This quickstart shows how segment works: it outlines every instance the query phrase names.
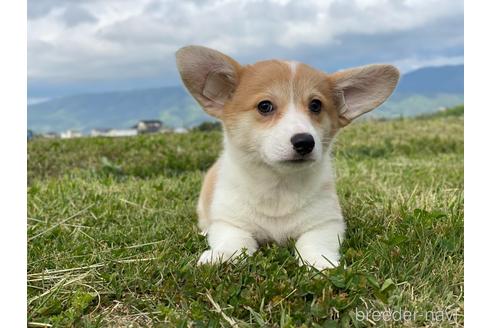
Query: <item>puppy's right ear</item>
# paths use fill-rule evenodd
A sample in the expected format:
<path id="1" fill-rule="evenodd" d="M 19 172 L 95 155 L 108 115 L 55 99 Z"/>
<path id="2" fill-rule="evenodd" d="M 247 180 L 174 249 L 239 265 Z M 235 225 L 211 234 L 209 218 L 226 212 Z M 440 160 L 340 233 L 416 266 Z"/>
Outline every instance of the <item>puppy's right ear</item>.
<path id="1" fill-rule="evenodd" d="M 206 112 L 215 117 L 220 118 L 224 105 L 232 96 L 236 88 L 239 78 L 239 72 L 242 66 L 231 58 L 215 50 L 200 46 L 187 46 L 180 49 L 176 52 L 176 61 L 178 69 L 184 84 L 191 94 L 199 103 L 203 107 Z"/>

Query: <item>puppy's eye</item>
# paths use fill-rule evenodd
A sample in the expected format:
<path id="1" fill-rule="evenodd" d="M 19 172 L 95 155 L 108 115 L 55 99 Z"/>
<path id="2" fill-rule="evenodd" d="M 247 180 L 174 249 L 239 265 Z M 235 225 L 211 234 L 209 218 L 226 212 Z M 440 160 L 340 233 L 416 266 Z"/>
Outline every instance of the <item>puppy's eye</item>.
<path id="1" fill-rule="evenodd" d="M 271 114 L 274 110 L 273 104 L 269 101 L 267 100 L 263 100 L 265 101 L 261 101 L 257 106 L 258 111 L 263 115 L 267 115 Z"/>
<path id="2" fill-rule="evenodd" d="M 316 99 L 314 99 L 310 102 L 309 106 L 309 110 L 314 113 L 320 113 L 322 108 L 322 104 L 320 100 Z"/>

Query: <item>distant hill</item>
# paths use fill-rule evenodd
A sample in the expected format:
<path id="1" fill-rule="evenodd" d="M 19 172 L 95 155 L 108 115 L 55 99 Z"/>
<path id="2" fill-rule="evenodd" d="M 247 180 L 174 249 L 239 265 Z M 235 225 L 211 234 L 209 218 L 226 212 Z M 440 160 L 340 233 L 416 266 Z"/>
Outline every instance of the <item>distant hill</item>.
<path id="1" fill-rule="evenodd" d="M 159 88 L 77 95 L 57 98 L 43 102 L 28 105 L 28 128 L 38 133 L 52 131 L 60 132 L 69 129 L 76 129 L 86 133 L 93 128 L 126 128 L 131 126 L 141 119 L 161 119 L 168 127 L 188 127 L 196 125 L 211 118 L 200 109 L 196 103 L 181 86 Z M 403 75 L 395 94 L 379 109 L 370 114 L 374 117 L 385 117 L 416 116 L 436 111 L 443 107 L 450 107 L 463 103 L 463 65 L 456 66 L 427 67 Z"/>
<path id="2" fill-rule="evenodd" d="M 457 65 L 455 66 L 428 67 L 419 69 L 408 73 L 403 76 L 398 86 L 398 93 L 403 94 L 415 94 L 430 95 L 447 93 L 448 94 L 464 94 L 464 65 Z"/>
<path id="3" fill-rule="evenodd" d="M 417 116 L 438 111 L 444 107 L 452 107 L 464 103 L 464 65 L 455 65 L 453 66 L 426 67 L 404 74 L 401 78 L 397 88 L 388 101 L 383 104 L 380 108 L 372 112 L 367 116 L 389 118 L 400 117 Z"/>
<path id="4" fill-rule="evenodd" d="M 90 94 L 85 94 L 63 97 L 28 106 L 28 127 L 36 132 L 55 131 L 63 131 L 69 129 L 75 129 L 87 132 L 93 128 L 127 128 L 135 124 L 142 119 L 161 119 L 168 127 L 194 126 L 209 118 L 198 106 L 181 86 L 171 87 Z"/>

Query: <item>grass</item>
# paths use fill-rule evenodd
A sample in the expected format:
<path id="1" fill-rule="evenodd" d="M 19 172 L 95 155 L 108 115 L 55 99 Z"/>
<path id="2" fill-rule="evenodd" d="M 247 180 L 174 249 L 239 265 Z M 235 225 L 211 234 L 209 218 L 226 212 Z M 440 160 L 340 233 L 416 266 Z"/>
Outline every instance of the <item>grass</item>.
<path id="1" fill-rule="evenodd" d="M 99 138 L 63 140 L 34 140 L 28 144 L 28 318 L 31 326 L 124 327 L 156 326 L 201 327 L 239 326 L 306 327 L 426 326 L 440 327 L 463 326 L 463 116 L 440 115 L 436 117 L 378 122 L 364 122 L 351 125 L 339 135 L 334 151 L 338 181 L 337 188 L 348 227 L 346 239 L 342 246 L 343 266 L 320 273 L 297 265 L 292 244 L 288 247 L 267 246 L 235 265 L 195 267 L 197 257 L 207 247 L 206 240 L 197 233 L 195 207 L 204 170 L 213 163 L 222 146 L 220 132 L 195 132 L 184 135 L 151 135 L 117 139 Z M 399 320 L 384 321 L 377 311 L 388 314 Z M 404 311 L 411 313 L 411 318 L 398 318 Z"/>

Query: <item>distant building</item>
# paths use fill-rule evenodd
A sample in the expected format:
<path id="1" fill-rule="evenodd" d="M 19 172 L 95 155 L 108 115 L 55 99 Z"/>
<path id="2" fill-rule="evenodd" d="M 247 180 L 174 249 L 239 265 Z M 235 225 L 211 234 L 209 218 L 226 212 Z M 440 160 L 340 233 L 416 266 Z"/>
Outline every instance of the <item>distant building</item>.
<path id="1" fill-rule="evenodd" d="M 109 133 L 109 135 L 107 136 L 114 137 L 121 137 L 132 136 L 136 136 L 138 133 L 139 132 L 135 129 L 112 129 Z"/>
<path id="2" fill-rule="evenodd" d="M 91 137 L 106 136 L 112 130 L 108 128 L 96 128 L 91 130 L 90 135 Z"/>
<path id="3" fill-rule="evenodd" d="M 162 129 L 163 125 L 162 121 L 158 120 L 142 120 L 138 122 L 136 126 L 135 126 L 139 134 L 146 133 L 154 133 L 158 132 Z"/>
<path id="4" fill-rule="evenodd" d="M 188 131 L 187 129 L 182 127 L 177 127 L 179 128 L 175 128 L 173 132 L 178 134 L 187 133 Z"/>
<path id="5" fill-rule="evenodd" d="M 60 136 L 63 139 L 77 138 L 82 137 L 82 133 L 78 131 L 72 130 L 68 130 L 66 131 L 61 133 Z"/>
<path id="6" fill-rule="evenodd" d="M 53 139 L 58 138 L 60 137 L 58 133 L 54 132 L 46 132 L 48 133 L 43 133 L 41 136 L 44 138 Z"/>
<path id="7" fill-rule="evenodd" d="M 93 137 L 101 136 L 110 137 L 119 137 L 136 136 L 138 133 L 137 129 L 92 129 L 90 135 Z"/>

